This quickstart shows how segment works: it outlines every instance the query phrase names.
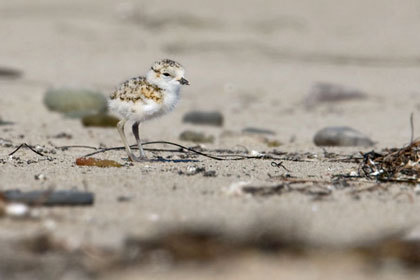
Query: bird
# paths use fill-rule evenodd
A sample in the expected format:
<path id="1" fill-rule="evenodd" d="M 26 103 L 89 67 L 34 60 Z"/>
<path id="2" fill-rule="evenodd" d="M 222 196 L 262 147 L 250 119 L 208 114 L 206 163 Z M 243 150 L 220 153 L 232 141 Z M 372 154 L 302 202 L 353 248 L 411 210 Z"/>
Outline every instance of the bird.
<path id="1" fill-rule="evenodd" d="M 148 120 L 154 119 L 172 111 L 180 98 L 180 88 L 184 85 L 190 85 L 190 82 L 184 77 L 185 71 L 183 66 L 174 60 L 168 59 L 162 59 L 153 63 L 150 69 L 145 76 L 138 76 L 121 83 L 116 90 L 111 93 L 108 102 L 108 106 L 111 112 L 121 117 L 117 124 L 117 128 L 129 159 L 134 162 L 149 161 L 142 147 L 139 132 L 139 128 L 140 124 Z M 127 121 L 132 121 L 132 131 L 136 140 L 139 152 L 139 157 L 134 155 L 127 141 L 124 131 L 124 127 Z"/>

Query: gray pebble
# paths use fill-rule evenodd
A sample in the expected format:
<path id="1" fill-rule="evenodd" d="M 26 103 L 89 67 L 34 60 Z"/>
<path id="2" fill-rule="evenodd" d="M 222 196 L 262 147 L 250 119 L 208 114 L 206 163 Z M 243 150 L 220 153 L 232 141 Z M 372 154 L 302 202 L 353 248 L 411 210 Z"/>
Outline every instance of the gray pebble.
<path id="1" fill-rule="evenodd" d="M 223 126 L 224 119 L 222 114 L 221 113 L 216 111 L 214 112 L 191 111 L 191 112 L 186 113 L 183 118 L 183 122 L 185 122 L 200 125 L 208 125 L 219 126 Z"/>
<path id="2" fill-rule="evenodd" d="M 0 126 L 5 125 L 11 125 L 15 123 L 7 121 L 2 120 L 1 116 L 0 119 Z"/>
<path id="3" fill-rule="evenodd" d="M 203 176 L 206 177 L 216 177 L 217 175 L 215 170 L 211 170 L 203 172 Z"/>
<path id="4" fill-rule="evenodd" d="M 1 138 L 0 139 L 0 146 L 5 147 L 13 147 L 13 145 L 12 141 L 7 139 Z"/>
<path id="5" fill-rule="evenodd" d="M 343 101 L 359 99 L 363 99 L 367 97 L 366 93 L 365 93 L 360 90 L 340 85 L 323 82 L 320 82 L 315 84 L 310 88 L 309 93 L 304 99 L 304 103 L 307 108 L 310 108 L 322 103 L 338 102 Z"/>
<path id="6" fill-rule="evenodd" d="M 206 136 L 204 133 L 187 130 L 187 131 L 182 132 L 179 137 L 180 140 L 185 141 L 189 141 L 197 143 L 213 143 L 214 141 L 214 136 L 210 135 L 211 136 Z"/>
<path id="7" fill-rule="evenodd" d="M 21 77 L 22 75 L 22 71 L 13 68 L 5 67 L 0 66 L 0 78 L 9 79 L 16 79 Z"/>
<path id="8" fill-rule="evenodd" d="M 243 129 L 242 130 L 243 133 L 260 134 L 275 135 L 275 132 L 271 130 L 259 128 L 253 127 L 247 127 Z"/>
<path id="9" fill-rule="evenodd" d="M 327 127 L 322 129 L 315 134 L 314 139 L 314 143 L 318 146 L 371 146 L 375 143 L 360 132 L 349 127 L 343 126 L 338 127 Z"/>
<path id="10" fill-rule="evenodd" d="M 60 89 L 49 89 L 45 94 L 44 99 L 44 103 L 49 110 L 54 111 L 60 112 L 65 114 L 69 117 L 79 118 L 88 115 L 99 113 L 103 113 L 107 111 L 107 99 L 102 93 L 85 89 L 62 88 Z"/>

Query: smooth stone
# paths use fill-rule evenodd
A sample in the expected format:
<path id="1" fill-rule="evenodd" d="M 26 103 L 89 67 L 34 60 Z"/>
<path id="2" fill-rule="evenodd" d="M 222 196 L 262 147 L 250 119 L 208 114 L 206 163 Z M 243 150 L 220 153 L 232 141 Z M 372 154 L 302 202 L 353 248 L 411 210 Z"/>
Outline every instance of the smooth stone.
<path id="1" fill-rule="evenodd" d="M 260 134 L 264 134 L 273 135 L 277 134 L 275 132 L 271 130 L 258 128 L 254 127 L 247 127 L 243 129 L 242 130 L 243 133 Z"/>
<path id="2" fill-rule="evenodd" d="M 216 112 L 206 112 L 196 111 L 192 111 L 190 112 L 185 114 L 183 118 L 183 122 L 185 122 L 200 125 L 208 125 L 219 126 L 223 126 L 224 119 L 223 115 L 219 112 L 215 111 Z"/>
<path id="3" fill-rule="evenodd" d="M 310 89 L 308 95 L 304 98 L 304 103 L 306 107 L 310 108 L 322 103 L 327 103 L 345 101 L 359 99 L 365 99 L 368 95 L 362 91 L 357 89 L 336 84 L 329 83 L 325 82 L 320 82 L 313 85 Z"/>
<path id="4" fill-rule="evenodd" d="M 102 113 L 100 114 L 90 115 L 82 117 L 82 122 L 84 126 L 89 127 L 110 127 L 115 128 L 117 124 L 119 121 L 119 119 L 113 116 L 106 114 Z"/>
<path id="5" fill-rule="evenodd" d="M 12 68 L 0 66 L 0 78 L 9 79 L 15 79 L 19 78 L 23 75 L 22 72 L 22 71 Z"/>
<path id="6" fill-rule="evenodd" d="M 374 145 L 374 142 L 364 135 L 358 131 L 352 128 L 344 126 L 340 126 L 336 127 L 327 127 L 320 130 L 315 134 L 314 139 L 314 143 L 318 146 L 370 146 Z"/>
<path id="7" fill-rule="evenodd" d="M 13 122 L 5 121 L 4 122 L 0 116 L 0 126 L 5 125 L 10 125 L 15 124 Z"/>
<path id="8" fill-rule="evenodd" d="M 203 133 L 187 130 L 187 131 L 182 132 L 179 137 L 180 140 L 185 141 L 189 141 L 197 143 L 213 143 L 214 141 L 214 136 L 207 136 Z"/>
<path id="9" fill-rule="evenodd" d="M 103 113 L 107 111 L 107 99 L 102 93 L 85 89 L 63 88 L 58 89 L 49 89 L 45 94 L 44 99 L 44 103 L 49 110 L 54 111 L 60 112 L 65 114 L 69 117 L 78 118 L 85 116 L 99 113 Z"/>

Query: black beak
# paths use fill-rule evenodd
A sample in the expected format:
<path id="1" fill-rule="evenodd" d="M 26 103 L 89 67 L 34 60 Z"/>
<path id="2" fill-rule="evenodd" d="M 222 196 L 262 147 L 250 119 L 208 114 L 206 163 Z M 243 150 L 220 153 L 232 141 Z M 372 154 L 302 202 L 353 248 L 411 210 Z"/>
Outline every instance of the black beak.
<path id="1" fill-rule="evenodd" d="M 181 85 L 190 85 L 190 82 L 184 78 L 181 78 L 179 81 Z"/>

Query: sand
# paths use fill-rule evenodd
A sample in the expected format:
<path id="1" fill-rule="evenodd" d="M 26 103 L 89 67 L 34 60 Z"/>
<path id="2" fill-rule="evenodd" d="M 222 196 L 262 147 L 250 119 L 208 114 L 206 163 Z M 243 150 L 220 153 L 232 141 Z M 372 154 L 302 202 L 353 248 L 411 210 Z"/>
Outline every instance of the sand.
<path id="1" fill-rule="evenodd" d="M 414 112 L 415 135 L 419 135 L 418 116 L 420 83 L 419 43 L 420 5 L 417 1 L 291 1 L 213 1 L 206 3 L 188 0 L 176 1 L 44 1 L 4 1 L 0 3 L 0 66 L 22 70 L 23 76 L 17 79 L 0 78 L 0 117 L 15 124 L 0 127 L 0 138 L 10 140 L 14 147 L 0 146 L 0 188 L 28 190 L 53 188 L 86 190 L 96 193 L 95 206 L 39 208 L 36 218 L 27 220 L 4 218 L 0 220 L 0 239 L 8 241 L 46 232 L 76 248 L 85 244 L 109 248 L 120 248 L 128 236 L 149 238 L 168 228 L 208 227 L 235 236 L 245 235 L 258 229 L 287 232 L 311 244 L 341 246 L 360 243 L 400 231 L 413 238 L 418 237 L 420 201 L 413 186 L 402 184 L 384 184 L 385 190 L 362 192 L 357 199 L 350 192 L 376 183 L 367 181 L 349 188 L 334 189 L 325 199 L 314 199 L 314 195 L 292 192 L 264 197 L 228 194 L 231 183 L 244 182 L 260 186 L 270 186 L 277 182 L 272 176 L 286 174 L 285 170 L 271 166 L 271 160 L 217 161 L 198 156 L 197 162 L 156 162 L 127 165 L 121 168 L 78 167 L 74 160 L 90 151 L 82 149 L 59 150 L 55 147 L 68 145 L 121 146 L 116 128 L 84 128 L 80 121 L 47 110 L 42 101 L 47 88 L 67 86 L 95 89 L 107 94 L 121 82 L 131 77 L 144 74 L 152 62 L 163 57 L 169 57 L 183 64 L 192 86 L 183 88 L 181 101 L 172 114 L 143 124 L 139 133 L 148 141 L 165 140 L 193 146 L 178 139 L 181 132 L 189 129 L 216 136 L 216 143 L 204 145 L 206 149 L 242 149 L 271 152 L 275 149 L 251 137 L 222 137 L 228 131 L 238 132 L 247 127 L 270 129 L 277 134 L 273 137 L 282 143 L 276 150 L 289 153 L 311 153 L 319 157 L 307 162 L 283 161 L 292 176 L 330 181 L 331 175 L 348 173 L 357 169 L 358 163 L 331 162 L 325 159 L 323 149 L 313 144 L 313 137 L 320 128 L 333 125 L 346 125 L 359 130 L 377 143 L 374 147 L 327 148 L 328 152 L 347 155 L 390 147 L 401 147 L 410 141 L 409 113 Z M 369 275 L 358 262 L 333 258 L 317 261 L 251 255 L 207 266 L 200 275 L 201 268 L 178 266 L 161 269 L 145 266 L 116 271 L 101 277 L 112 279 L 259 279 L 264 273 L 286 279 L 336 279 L 341 273 L 356 279 L 415 279 L 411 270 L 380 269 Z M 356 88 L 366 93 L 368 98 L 337 103 L 321 104 L 309 111 L 302 102 L 315 82 L 328 82 Z M 196 126 L 182 122 L 183 115 L 192 110 L 221 111 L 226 119 L 223 127 Z M 28 150 L 19 150 L 11 160 L 7 155 L 20 143 L 43 146 L 56 152 L 52 161 L 44 160 Z M 96 157 L 126 163 L 124 151 L 111 151 Z M 184 174 L 191 166 L 217 172 L 215 177 Z M 54 137 L 63 132 L 70 134 L 72 139 Z M 46 175 L 44 180 L 34 179 L 37 174 Z M 120 196 L 129 197 L 127 202 L 117 201 Z M 67 279 L 79 278 L 70 272 Z"/>

